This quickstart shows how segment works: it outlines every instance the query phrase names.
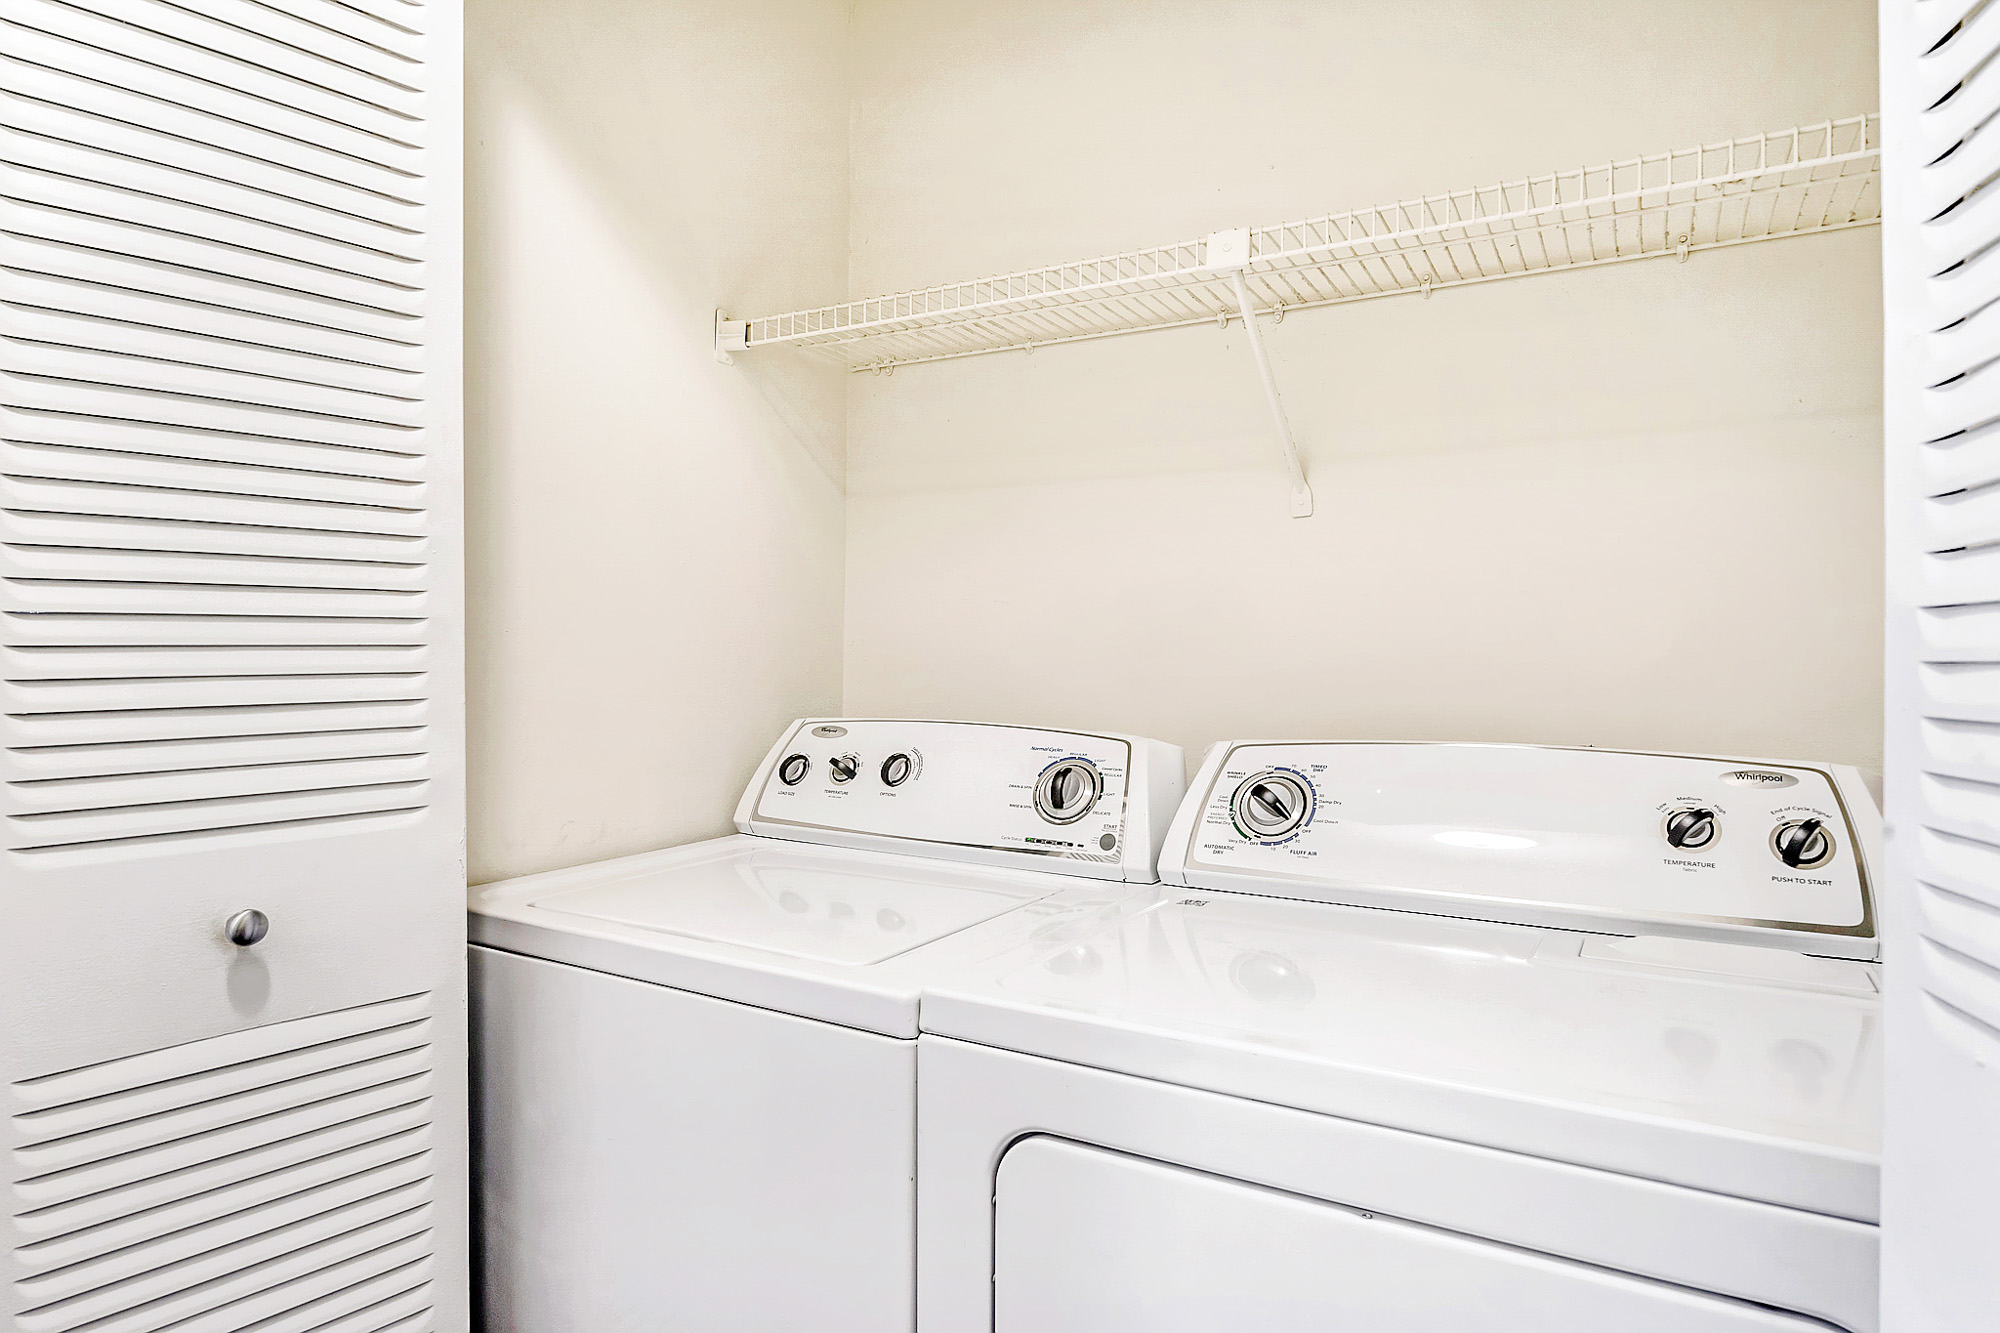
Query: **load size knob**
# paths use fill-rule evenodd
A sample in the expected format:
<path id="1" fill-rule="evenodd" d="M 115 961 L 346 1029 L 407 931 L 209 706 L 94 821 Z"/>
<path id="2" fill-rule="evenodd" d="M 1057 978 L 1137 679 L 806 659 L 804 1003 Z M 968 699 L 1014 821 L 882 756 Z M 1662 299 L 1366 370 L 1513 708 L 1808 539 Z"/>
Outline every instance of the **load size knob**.
<path id="1" fill-rule="evenodd" d="M 849 782 L 858 774 L 860 763 L 858 757 L 850 753 L 841 755 L 829 760 L 828 765 L 830 778 L 836 783 L 841 784 Z"/>
<path id="2" fill-rule="evenodd" d="M 1774 853 L 1787 867 L 1797 869 L 1814 869 L 1831 861 L 1835 853 L 1835 843 L 1832 835 L 1817 817 L 1782 822 L 1773 831 L 1770 844 Z"/>
<path id="3" fill-rule="evenodd" d="M 1034 802 L 1038 814 L 1051 824 L 1065 825 L 1079 821 L 1093 808 L 1102 792 L 1102 778 L 1093 764 L 1081 759 L 1069 759 L 1054 764 L 1042 774 L 1035 789 Z"/>
<path id="4" fill-rule="evenodd" d="M 1695 850 L 1708 846 L 1717 836 L 1717 820 L 1714 810 L 1690 807 L 1675 810 L 1667 815 L 1664 826 L 1665 839 L 1672 848 L 1686 850 Z"/>
<path id="5" fill-rule="evenodd" d="M 1284 838 L 1301 828 L 1313 811 L 1313 795 L 1304 780 L 1290 773 L 1267 771 L 1252 776 L 1239 785 L 1232 798 L 1231 810 L 1238 827 L 1247 836 L 1264 842 Z"/>
<path id="6" fill-rule="evenodd" d="M 782 783 L 788 786 L 796 786 L 805 778 L 810 769 L 811 761 L 807 755 L 800 753 L 794 753 L 787 756 L 781 763 L 778 770 L 778 775 Z"/>

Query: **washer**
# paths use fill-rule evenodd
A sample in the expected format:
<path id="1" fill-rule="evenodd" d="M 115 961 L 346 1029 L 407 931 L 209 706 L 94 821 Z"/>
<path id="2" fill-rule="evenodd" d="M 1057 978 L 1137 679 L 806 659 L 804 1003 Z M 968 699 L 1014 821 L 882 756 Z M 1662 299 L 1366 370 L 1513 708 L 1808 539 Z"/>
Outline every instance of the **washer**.
<path id="1" fill-rule="evenodd" d="M 789 727 L 754 774 L 735 816 L 739 834 L 684 847 L 483 886 L 470 893 L 476 1180 L 484 1326 L 521 1333 L 650 1328 L 870 1331 L 910 1328 L 914 1315 L 916 1045 L 920 990 L 934 976 L 1023 958 L 1153 900 L 1157 846 L 1185 783 L 1180 750 L 1136 737 L 944 722 L 807 718 Z"/>
<path id="2" fill-rule="evenodd" d="M 1095 925 L 1089 934 L 934 983 L 924 1002 L 920 1048 L 919 1327 L 927 1333 L 1367 1329 L 1374 1333 L 1736 1333 L 1875 1328 L 1881 1010 L 1870 874 L 1880 833 L 1873 805 L 1853 770 L 1818 765 L 1518 746 L 1255 742 L 1218 745 L 1207 757 L 1163 845 L 1161 901 Z"/>

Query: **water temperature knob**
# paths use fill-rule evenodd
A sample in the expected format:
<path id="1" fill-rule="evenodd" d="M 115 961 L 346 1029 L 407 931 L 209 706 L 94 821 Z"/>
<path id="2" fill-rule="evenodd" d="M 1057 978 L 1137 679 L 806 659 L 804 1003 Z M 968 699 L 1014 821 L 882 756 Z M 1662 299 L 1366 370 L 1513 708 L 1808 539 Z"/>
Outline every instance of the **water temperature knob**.
<path id="1" fill-rule="evenodd" d="M 1313 810 L 1313 796 L 1307 784 L 1298 776 L 1278 771 L 1268 771 L 1251 776 L 1238 786 L 1231 800 L 1232 813 L 1239 828 L 1249 837 L 1265 841 L 1286 837 L 1304 825 Z"/>
<path id="2" fill-rule="evenodd" d="M 1714 841 L 1717 833 L 1717 820 L 1714 810 L 1690 807 L 1675 810 L 1666 817 L 1664 828 L 1666 840 L 1672 848 L 1684 850 L 1695 850 L 1705 847 Z"/>
<path id="3" fill-rule="evenodd" d="M 828 761 L 829 775 L 835 783 L 843 784 L 852 780 L 858 773 L 860 764 L 858 757 L 850 753 L 838 756 Z"/>
<path id="4" fill-rule="evenodd" d="M 1773 831 L 1770 844 L 1774 853 L 1788 868 L 1811 869 L 1824 865 L 1834 857 L 1835 841 L 1820 818 L 1804 818 L 1781 823 Z"/>

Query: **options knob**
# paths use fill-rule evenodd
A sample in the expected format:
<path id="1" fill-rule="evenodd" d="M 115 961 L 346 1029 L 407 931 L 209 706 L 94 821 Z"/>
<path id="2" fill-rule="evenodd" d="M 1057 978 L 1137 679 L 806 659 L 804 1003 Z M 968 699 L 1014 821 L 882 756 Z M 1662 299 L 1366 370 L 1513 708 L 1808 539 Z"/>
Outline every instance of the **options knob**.
<path id="1" fill-rule="evenodd" d="M 811 762 L 807 755 L 800 753 L 793 753 L 782 760 L 778 770 L 778 775 L 782 783 L 788 786 L 795 786 L 805 778 L 810 770 Z"/>
<path id="2" fill-rule="evenodd" d="M 1834 838 L 1818 817 L 1781 822 L 1773 831 L 1770 842 L 1773 852 L 1786 866 L 1797 869 L 1814 869 L 1832 860 L 1836 850 Z"/>
<path id="3" fill-rule="evenodd" d="M 881 781 L 888 787 L 898 787 L 908 780 L 912 773 L 913 763 L 911 756 L 905 752 L 892 755 L 882 763 L 880 770 Z"/>
<path id="4" fill-rule="evenodd" d="M 1300 829 L 1313 811 L 1313 798 L 1310 789 L 1301 778 L 1284 772 L 1266 771 L 1249 778 L 1239 785 L 1231 799 L 1231 810 L 1239 829 L 1252 838 L 1268 841 L 1284 837 Z"/>
<path id="5" fill-rule="evenodd" d="M 857 756 L 847 753 L 828 760 L 829 776 L 835 783 L 844 784 L 854 779 L 859 770 L 860 762 Z"/>
<path id="6" fill-rule="evenodd" d="M 1060 825 L 1071 824 L 1083 818 L 1093 808 L 1102 792 L 1102 778 L 1093 764 L 1081 759 L 1068 759 L 1054 764 L 1041 775 L 1035 790 L 1034 801 L 1037 812 L 1048 822 Z"/>
<path id="7" fill-rule="evenodd" d="M 1704 808 L 1688 807 L 1670 812 L 1665 818 L 1664 831 L 1666 840 L 1672 848 L 1687 850 L 1696 850 L 1707 846 L 1713 842 L 1717 834 L 1717 819 L 1714 811 Z"/>

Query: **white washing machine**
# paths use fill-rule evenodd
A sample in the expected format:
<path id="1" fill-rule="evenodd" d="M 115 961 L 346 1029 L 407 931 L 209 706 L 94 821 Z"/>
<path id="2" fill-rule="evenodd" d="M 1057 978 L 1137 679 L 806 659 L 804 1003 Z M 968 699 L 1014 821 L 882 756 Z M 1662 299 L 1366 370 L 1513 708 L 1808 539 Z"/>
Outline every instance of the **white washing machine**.
<path id="1" fill-rule="evenodd" d="M 925 997 L 920 1047 L 919 1326 L 926 1333 L 1364 1329 L 1372 1333 L 1764 1333 L 1875 1329 L 1881 1026 L 1870 875 L 1880 828 L 1854 772 L 1825 766 L 1514 746 L 1238 742 L 1210 751 L 1162 851 L 1163 899 L 1040 952 L 938 982 Z"/>
<path id="2" fill-rule="evenodd" d="M 470 893 L 475 1155 L 483 1326 L 498 1333 L 615 1333 L 619 1330 L 784 1333 L 909 1329 L 914 1317 L 916 1046 L 919 991 L 933 976 L 1038 953 L 1099 919 L 1153 901 L 1157 846 L 1185 782 L 1178 748 L 1133 737 L 941 722 L 809 718 L 791 726 L 756 772 L 736 813 L 737 836 L 485 886 Z"/>

